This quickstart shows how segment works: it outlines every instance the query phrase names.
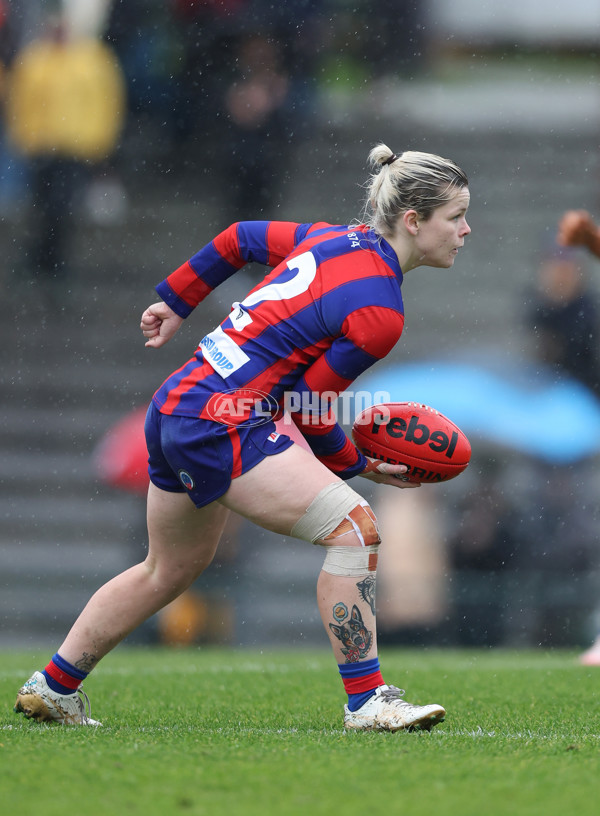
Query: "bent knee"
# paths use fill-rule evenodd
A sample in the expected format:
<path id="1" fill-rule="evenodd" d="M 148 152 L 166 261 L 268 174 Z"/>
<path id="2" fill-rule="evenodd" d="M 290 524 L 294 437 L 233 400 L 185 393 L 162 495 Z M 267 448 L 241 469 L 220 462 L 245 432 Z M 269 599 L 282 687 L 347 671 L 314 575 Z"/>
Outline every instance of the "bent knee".
<path id="1" fill-rule="evenodd" d="M 367 502 L 353 508 L 350 512 L 330 534 L 320 541 L 314 542 L 326 546 L 326 554 L 322 569 L 326 572 L 338 576 L 354 578 L 376 573 L 377 567 L 380 538 L 375 515 Z"/>
<path id="2" fill-rule="evenodd" d="M 334 544 L 350 546 L 353 537 L 356 542 L 355 546 L 367 547 L 378 545 L 381 541 L 375 514 L 369 504 L 364 502 L 351 510 L 330 534 L 315 543 L 326 546 Z"/>
<path id="3" fill-rule="evenodd" d="M 303 516 L 292 529 L 292 534 L 299 537 L 325 547 L 326 553 L 322 570 L 335 576 L 357 578 L 376 573 L 380 538 L 375 514 L 366 501 L 345 483 L 340 481 L 329 485 L 320 492 L 311 503 Z"/>
<path id="4" fill-rule="evenodd" d="M 212 559 L 195 559 L 191 560 L 174 558 L 170 559 L 160 558 L 149 555 L 144 563 L 148 579 L 154 586 L 156 592 L 177 595 L 188 588 L 210 564 Z"/>
<path id="5" fill-rule="evenodd" d="M 292 529 L 292 535 L 319 545 L 328 546 L 334 544 L 353 546 L 373 546 L 379 544 L 380 538 L 375 514 L 366 501 L 343 481 L 331 483 L 321 490 Z"/>

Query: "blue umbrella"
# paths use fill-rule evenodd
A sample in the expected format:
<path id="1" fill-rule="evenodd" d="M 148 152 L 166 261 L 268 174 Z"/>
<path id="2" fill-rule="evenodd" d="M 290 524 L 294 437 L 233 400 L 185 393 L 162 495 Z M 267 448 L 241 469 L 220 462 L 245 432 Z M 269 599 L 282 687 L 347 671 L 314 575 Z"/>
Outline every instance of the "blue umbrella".
<path id="1" fill-rule="evenodd" d="M 391 402 L 412 401 L 427 404 L 444 414 L 459 426 L 474 443 L 476 438 L 503 445 L 553 463 L 565 465 L 600 452 L 600 402 L 587 387 L 562 375 L 559 380 L 553 370 L 517 361 L 501 368 L 463 362 L 431 360 L 417 363 L 380 366 L 355 382 L 354 391 L 362 390 L 371 393 L 386 392 Z"/>

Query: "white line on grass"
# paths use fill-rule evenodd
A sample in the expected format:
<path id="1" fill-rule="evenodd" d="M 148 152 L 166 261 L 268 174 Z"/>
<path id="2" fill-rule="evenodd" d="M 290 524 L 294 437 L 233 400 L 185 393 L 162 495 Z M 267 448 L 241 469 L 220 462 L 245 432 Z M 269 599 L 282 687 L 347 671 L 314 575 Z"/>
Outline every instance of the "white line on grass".
<path id="1" fill-rule="evenodd" d="M 478 726 L 475 730 L 439 728 L 429 734 L 411 734 L 403 732 L 396 732 L 396 738 L 408 739 L 423 738 L 427 739 L 470 738 L 474 739 L 529 740 L 547 741 L 560 739 L 575 743 L 582 740 L 600 740 L 600 734 L 575 734 L 557 733 L 549 734 L 538 731 L 509 732 L 498 730 L 485 731 Z M 216 728 L 187 725 L 187 732 L 200 732 L 206 736 L 210 735 L 237 738 L 241 736 L 288 736 L 293 737 L 314 736 L 337 737 L 344 736 L 350 739 L 361 739 L 362 732 L 339 729 L 301 729 L 296 727 L 286 728 L 256 728 L 252 727 Z M 136 733 L 152 736 L 173 732 L 170 726 L 141 726 L 136 728 L 129 726 L 112 726 L 106 725 L 97 729 L 85 729 L 109 736 L 113 731 Z M 50 723 L 31 723 L 24 721 L 14 724 L 0 725 L 0 731 L 23 731 L 31 727 L 50 729 L 63 727 Z M 182 732 L 179 726 L 175 731 Z"/>
<path id="2" fill-rule="evenodd" d="M 177 675 L 233 674 L 237 672 L 254 673 L 269 673 L 284 674 L 298 672 L 297 664 L 285 664 L 266 662 L 245 662 L 228 665 L 220 663 L 214 664 L 193 664 L 183 667 L 177 666 Z M 97 675 L 108 676 L 128 677 L 137 676 L 141 668 L 137 665 L 130 667 L 114 667 L 109 664 L 103 664 L 96 669 Z M 167 663 L 160 666 L 143 666 L 144 677 L 156 675 L 173 675 L 173 668 Z M 5 671 L 0 671 L 0 679 L 20 679 L 31 673 L 31 666 L 27 669 Z M 302 665 L 302 671 L 322 671 L 325 663 L 320 663 L 308 661 Z"/>

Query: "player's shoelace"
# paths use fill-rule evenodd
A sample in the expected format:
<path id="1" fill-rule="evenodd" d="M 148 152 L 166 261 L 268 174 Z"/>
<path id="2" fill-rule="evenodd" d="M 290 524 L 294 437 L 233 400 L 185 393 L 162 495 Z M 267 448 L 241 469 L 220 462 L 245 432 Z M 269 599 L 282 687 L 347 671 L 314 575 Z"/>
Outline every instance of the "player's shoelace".
<path id="1" fill-rule="evenodd" d="M 394 686 L 388 686 L 388 688 L 380 691 L 380 697 L 387 702 L 392 702 L 396 701 L 405 702 L 402 698 L 405 694 L 405 690 L 399 688 Z"/>
<path id="2" fill-rule="evenodd" d="M 89 697 L 82 688 L 77 689 L 81 703 L 81 709 L 82 721 L 89 720 L 91 719 L 91 703 Z"/>

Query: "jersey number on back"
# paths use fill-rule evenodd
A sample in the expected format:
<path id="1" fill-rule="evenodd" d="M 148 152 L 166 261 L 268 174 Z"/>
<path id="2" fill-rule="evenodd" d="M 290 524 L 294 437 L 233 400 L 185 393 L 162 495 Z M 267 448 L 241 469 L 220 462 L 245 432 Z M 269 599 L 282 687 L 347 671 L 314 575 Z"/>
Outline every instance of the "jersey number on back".
<path id="1" fill-rule="evenodd" d="M 233 314 L 229 316 L 234 328 L 240 330 L 253 321 L 246 309 L 259 303 L 265 301 L 285 300 L 306 292 L 316 276 L 317 267 L 315 258 L 311 252 L 306 252 L 287 262 L 288 269 L 297 273 L 284 282 L 274 282 L 264 286 L 247 296 L 243 301 L 232 304 Z"/>

